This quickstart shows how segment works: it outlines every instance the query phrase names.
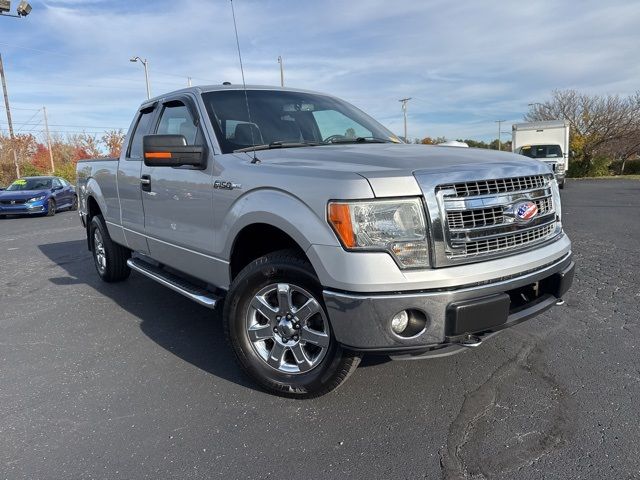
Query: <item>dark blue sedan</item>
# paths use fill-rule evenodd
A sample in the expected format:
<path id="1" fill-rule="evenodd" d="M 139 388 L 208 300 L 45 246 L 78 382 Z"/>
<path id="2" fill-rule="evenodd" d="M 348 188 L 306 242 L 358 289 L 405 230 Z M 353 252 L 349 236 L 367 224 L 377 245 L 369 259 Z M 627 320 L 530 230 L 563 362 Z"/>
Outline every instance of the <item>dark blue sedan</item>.
<path id="1" fill-rule="evenodd" d="M 0 191 L 0 218 L 7 215 L 40 214 L 52 216 L 58 211 L 64 209 L 77 210 L 78 202 L 75 188 L 62 178 L 51 176 L 40 176 L 36 177 L 26 177 L 15 180 L 6 190 Z"/>

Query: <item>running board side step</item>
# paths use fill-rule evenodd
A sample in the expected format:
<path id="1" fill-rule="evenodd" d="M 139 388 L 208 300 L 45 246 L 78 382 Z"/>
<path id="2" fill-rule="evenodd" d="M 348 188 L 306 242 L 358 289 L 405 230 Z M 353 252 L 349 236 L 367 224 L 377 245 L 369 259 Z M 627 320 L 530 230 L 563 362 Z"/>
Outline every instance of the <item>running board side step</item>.
<path id="1" fill-rule="evenodd" d="M 219 299 L 215 294 L 199 287 L 178 276 L 164 270 L 138 258 L 132 258 L 127 260 L 127 265 L 133 270 L 177 292 L 201 305 L 211 309 L 215 308 Z"/>

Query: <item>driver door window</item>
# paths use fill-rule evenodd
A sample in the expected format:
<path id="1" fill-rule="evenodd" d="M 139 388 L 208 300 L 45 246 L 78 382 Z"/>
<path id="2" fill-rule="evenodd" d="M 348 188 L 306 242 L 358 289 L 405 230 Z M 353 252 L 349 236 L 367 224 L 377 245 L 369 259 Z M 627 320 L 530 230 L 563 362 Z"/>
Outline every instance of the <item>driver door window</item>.
<path id="1" fill-rule="evenodd" d="M 195 145 L 198 129 L 195 124 L 187 107 L 179 102 L 178 102 L 166 106 L 164 107 L 156 133 L 161 134 L 182 135 L 186 138 L 187 145 Z"/>

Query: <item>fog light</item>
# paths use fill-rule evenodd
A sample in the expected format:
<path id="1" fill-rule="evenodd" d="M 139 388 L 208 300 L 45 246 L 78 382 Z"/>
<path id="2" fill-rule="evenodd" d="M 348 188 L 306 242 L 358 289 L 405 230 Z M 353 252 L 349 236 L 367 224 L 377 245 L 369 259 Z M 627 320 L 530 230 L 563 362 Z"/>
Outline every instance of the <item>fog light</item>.
<path id="1" fill-rule="evenodd" d="M 408 312 L 404 310 L 395 315 L 392 319 L 391 323 L 391 327 L 394 333 L 399 334 L 405 331 L 408 325 L 409 321 L 409 317 Z"/>

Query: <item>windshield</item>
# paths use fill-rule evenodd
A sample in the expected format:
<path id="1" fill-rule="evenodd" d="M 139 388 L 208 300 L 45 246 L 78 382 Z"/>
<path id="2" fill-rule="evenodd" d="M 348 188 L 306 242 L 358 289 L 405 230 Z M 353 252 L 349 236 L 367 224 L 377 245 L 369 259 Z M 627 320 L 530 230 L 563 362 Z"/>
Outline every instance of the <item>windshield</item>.
<path id="1" fill-rule="evenodd" d="M 7 188 L 7 191 L 19 191 L 32 190 L 51 189 L 52 185 L 52 180 L 45 178 L 23 178 L 15 181 Z"/>
<path id="2" fill-rule="evenodd" d="M 365 142 L 401 142 L 394 134 L 358 109 L 347 103 L 335 98 L 316 94 L 271 90 L 250 90 L 246 91 L 251 115 L 251 123 L 247 111 L 247 105 L 244 90 L 222 90 L 202 94 L 204 101 L 223 152 L 228 153 L 256 145 L 268 145 L 293 144 L 299 146 L 338 143 Z"/>
<path id="3" fill-rule="evenodd" d="M 539 159 L 552 158 L 562 158 L 562 153 L 561 149 L 559 145 L 537 145 L 533 146 L 522 146 L 519 153 L 528 157 L 533 158 Z"/>

